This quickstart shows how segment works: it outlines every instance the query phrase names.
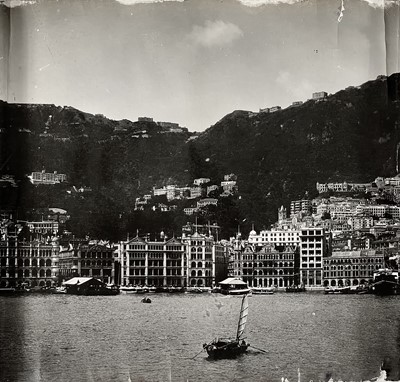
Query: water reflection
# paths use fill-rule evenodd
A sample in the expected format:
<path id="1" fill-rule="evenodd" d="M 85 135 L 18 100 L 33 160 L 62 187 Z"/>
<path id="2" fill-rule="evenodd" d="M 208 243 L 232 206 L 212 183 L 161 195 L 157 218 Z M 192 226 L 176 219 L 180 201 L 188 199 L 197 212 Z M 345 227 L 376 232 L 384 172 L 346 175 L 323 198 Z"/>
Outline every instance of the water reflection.
<path id="1" fill-rule="evenodd" d="M 240 298 L 214 295 L 182 295 L 176 296 L 154 295 L 152 304 L 140 304 L 141 296 L 127 295 L 104 297 L 91 297 L 58 295 L 11 298 L 0 297 L 1 352 L 0 363 L 0 380 L 37 381 L 129 381 L 207 381 L 211 379 L 221 381 L 280 381 L 284 377 L 290 382 L 298 381 L 298 370 L 301 370 L 301 381 L 369 380 L 378 377 L 382 361 L 390 380 L 399 380 L 400 348 L 400 297 L 380 298 L 370 295 L 356 296 L 310 294 L 298 296 L 282 294 L 251 297 L 246 341 L 253 346 L 247 354 L 235 360 L 209 360 L 205 352 L 193 357 L 201 351 L 204 342 L 218 336 L 232 336 L 236 330 Z"/>

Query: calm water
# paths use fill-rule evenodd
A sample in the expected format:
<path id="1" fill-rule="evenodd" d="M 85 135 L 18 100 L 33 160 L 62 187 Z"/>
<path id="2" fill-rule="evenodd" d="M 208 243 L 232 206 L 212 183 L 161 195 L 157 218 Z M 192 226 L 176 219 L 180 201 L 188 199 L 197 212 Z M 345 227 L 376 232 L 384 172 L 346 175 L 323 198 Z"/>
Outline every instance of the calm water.
<path id="1" fill-rule="evenodd" d="M 298 368 L 301 374 L 301 381 L 351 380 L 356 381 L 377 378 L 382 361 L 391 368 L 387 379 L 400 380 L 400 296 L 380 297 L 369 295 L 326 295 L 317 293 L 293 294 L 281 294 L 252 296 L 249 300 L 249 318 L 246 331 L 247 341 L 254 346 L 268 352 L 263 353 L 255 349 L 235 360 L 210 361 L 204 351 L 192 359 L 202 348 L 202 344 L 217 336 L 229 336 L 235 334 L 241 298 L 213 294 L 201 295 L 151 295 L 153 304 L 141 304 L 141 295 L 124 295 L 104 297 L 93 297 L 58 295 L 32 295 L 17 297 L 0 297 L 0 381 L 7 381 L 193 381 L 281 381 L 282 376 L 292 382 L 298 381 Z"/>

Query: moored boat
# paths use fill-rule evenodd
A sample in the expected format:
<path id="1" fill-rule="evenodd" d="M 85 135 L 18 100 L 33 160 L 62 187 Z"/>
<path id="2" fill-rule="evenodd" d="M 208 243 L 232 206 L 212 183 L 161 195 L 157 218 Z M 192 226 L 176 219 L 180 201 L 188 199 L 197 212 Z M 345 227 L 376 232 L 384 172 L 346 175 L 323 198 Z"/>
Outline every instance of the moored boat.
<path id="1" fill-rule="evenodd" d="M 347 287 L 328 287 L 324 289 L 324 293 L 327 294 L 349 294 L 350 292 L 350 286 L 345 286 Z"/>
<path id="2" fill-rule="evenodd" d="M 101 281 L 92 277 L 76 277 L 64 282 L 63 285 L 66 288 L 67 294 L 81 295 L 92 296 L 99 296 L 116 295 L 120 293 L 118 286 L 108 286 Z"/>
<path id="3" fill-rule="evenodd" d="M 130 293 L 136 293 L 136 287 L 132 286 L 121 286 L 120 289 L 121 293 L 127 294 Z"/>
<path id="4" fill-rule="evenodd" d="M 289 293 L 294 293 L 305 292 L 306 290 L 304 285 L 294 285 L 286 287 L 286 292 Z"/>
<path id="5" fill-rule="evenodd" d="M 247 294 L 251 292 L 251 290 L 248 286 L 248 284 L 239 278 L 235 278 L 231 277 L 233 278 L 228 278 L 220 282 L 219 281 L 220 289 L 220 293 L 224 294 L 235 295 L 240 295 Z"/>
<path id="6" fill-rule="evenodd" d="M 251 290 L 252 294 L 274 294 L 275 290 L 275 288 L 273 287 L 252 287 Z"/>
<path id="7" fill-rule="evenodd" d="M 372 293 L 379 295 L 393 295 L 400 294 L 399 275 L 398 271 L 393 270 L 388 268 L 379 269 L 379 270 L 373 274 L 373 282 L 371 285 L 371 289 Z"/>
<path id="8" fill-rule="evenodd" d="M 248 296 L 244 294 L 242 300 L 238 324 L 236 336 L 234 339 L 228 338 L 219 338 L 215 339 L 209 343 L 203 344 L 203 348 L 207 353 L 210 358 L 218 359 L 221 358 L 233 358 L 241 354 L 245 353 L 250 345 L 246 343 L 243 336 L 245 328 L 247 322 L 248 310 Z"/>

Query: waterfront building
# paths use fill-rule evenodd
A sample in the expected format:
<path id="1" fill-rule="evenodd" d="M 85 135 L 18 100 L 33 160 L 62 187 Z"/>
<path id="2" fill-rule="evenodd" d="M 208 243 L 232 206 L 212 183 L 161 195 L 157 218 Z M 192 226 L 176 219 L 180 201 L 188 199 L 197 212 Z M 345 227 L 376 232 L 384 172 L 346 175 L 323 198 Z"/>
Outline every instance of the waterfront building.
<path id="1" fill-rule="evenodd" d="M 242 240 L 239 233 L 232 243 L 229 267 L 229 276 L 234 277 L 239 277 L 251 287 L 274 287 L 281 288 L 299 284 L 299 264 L 298 247 L 295 245 L 291 246 L 287 245 L 277 245 L 270 243 L 263 245 L 259 245 L 251 244 Z"/>
<path id="2" fill-rule="evenodd" d="M 81 244 L 78 249 L 78 257 L 80 260 L 80 268 L 79 277 L 94 277 L 106 283 L 110 283 L 114 282 L 114 248 L 111 246 L 96 244 Z"/>
<path id="3" fill-rule="evenodd" d="M 186 251 L 182 242 L 174 238 L 167 241 L 153 242 L 139 237 L 120 243 L 118 256 L 121 263 L 121 283 L 124 285 L 143 285 L 160 287 L 175 286 L 180 287 L 185 286 L 186 272 L 187 263 L 185 257 Z"/>
<path id="4" fill-rule="evenodd" d="M 333 252 L 331 256 L 324 258 L 323 263 L 323 270 L 324 286 L 338 287 L 347 286 L 356 286 L 370 283 L 373 279 L 373 273 L 379 269 L 385 267 L 385 261 L 383 252 L 379 252 L 375 250 L 359 250 L 355 251 L 343 251 Z"/>
<path id="5" fill-rule="evenodd" d="M 271 287 L 271 286 L 279 288 L 286 287 L 293 285 L 298 285 L 298 278 L 296 274 L 298 271 L 295 266 L 296 262 L 296 246 L 276 246 L 271 244 L 267 244 L 255 250 L 251 258 L 251 254 L 244 254 L 243 273 L 243 280 L 247 282 L 249 286 L 258 287 Z"/>
<path id="6" fill-rule="evenodd" d="M 121 263 L 121 284 L 126 285 L 143 285 L 161 287 L 166 287 L 170 286 L 179 287 L 195 286 L 202 287 L 212 287 L 227 276 L 227 247 L 215 241 L 213 237 L 200 234 L 196 232 L 192 235 L 184 235 L 181 240 L 173 238 L 167 241 L 149 241 L 139 237 L 119 243 L 118 257 Z"/>
<path id="7" fill-rule="evenodd" d="M 322 259 L 325 252 L 326 240 L 324 230 L 319 227 L 309 227 L 305 228 L 301 228 L 299 236 L 300 242 L 300 281 L 307 287 L 318 287 L 322 286 L 322 276 L 323 278 L 322 269 Z"/>
<path id="8" fill-rule="evenodd" d="M 49 286 L 54 284 L 57 280 L 58 268 L 58 254 L 59 250 L 57 238 L 46 242 L 35 240 L 27 242 L 19 241 L 17 231 L 13 234 L 9 231 L 2 238 L 0 242 L 0 287 L 26 285 L 31 287 L 40 286 Z"/>
<path id="9" fill-rule="evenodd" d="M 228 248 L 222 244 L 214 241 L 213 236 L 201 235 L 197 231 L 192 235 L 182 239 L 186 245 L 187 250 L 188 266 L 187 278 L 186 285 L 190 286 L 205 287 L 213 287 L 226 278 L 228 269 Z"/>

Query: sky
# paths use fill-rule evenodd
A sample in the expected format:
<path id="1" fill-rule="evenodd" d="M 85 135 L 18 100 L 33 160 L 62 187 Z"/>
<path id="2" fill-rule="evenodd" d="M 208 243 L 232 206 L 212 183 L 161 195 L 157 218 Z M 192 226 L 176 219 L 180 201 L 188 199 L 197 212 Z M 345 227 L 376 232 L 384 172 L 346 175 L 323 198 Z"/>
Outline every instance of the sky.
<path id="1" fill-rule="evenodd" d="M 252 0 L 36 0 L 7 0 L 0 7 L 0 99 L 20 103 L 47 103 L 73 107 L 94 114 L 102 114 L 111 119 L 128 119 L 134 121 L 139 117 L 151 117 L 156 121 L 176 122 L 192 131 L 203 131 L 234 110 L 257 111 L 261 108 L 279 105 L 283 108 L 295 101 L 306 101 L 316 91 L 334 93 L 351 85 L 356 86 L 383 74 L 388 75 L 399 71 L 399 0 Z"/>

